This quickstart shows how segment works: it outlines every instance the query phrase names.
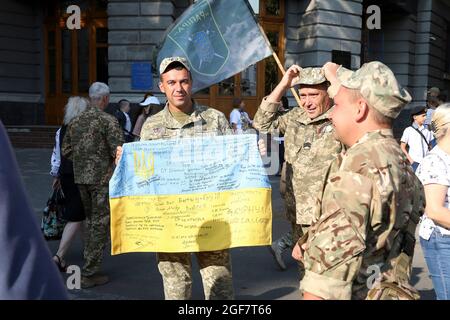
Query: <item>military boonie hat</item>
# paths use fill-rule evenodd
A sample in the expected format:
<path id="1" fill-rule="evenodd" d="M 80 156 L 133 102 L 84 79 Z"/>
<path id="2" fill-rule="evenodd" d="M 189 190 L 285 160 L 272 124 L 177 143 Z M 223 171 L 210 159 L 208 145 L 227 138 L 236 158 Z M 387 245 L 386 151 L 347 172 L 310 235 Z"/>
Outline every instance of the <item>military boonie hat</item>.
<path id="1" fill-rule="evenodd" d="M 411 95 L 403 88 L 401 88 L 392 71 L 384 64 L 378 61 L 365 63 L 360 69 L 353 71 L 347 69 L 341 66 L 336 73 L 341 85 L 347 88 L 359 90 L 361 94 L 367 101 L 369 105 L 387 117 L 394 119 L 398 116 L 403 107 L 412 100 Z"/>
<path id="2" fill-rule="evenodd" d="M 299 76 L 294 79 L 292 83 L 292 86 L 297 85 L 318 85 L 323 83 L 327 81 L 327 80 L 322 69 L 323 68 L 317 68 L 309 67 L 307 68 L 301 68 L 301 70 Z"/>
<path id="3" fill-rule="evenodd" d="M 170 64 L 175 63 L 175 62 L 180 63 L 189 71 L 190 71 L 189 63 L 188 62 L 186 58 L 182 57 L 169 57 L 164 59 L 163 59 L 160 65 L 159 72 L 160 70 L 160 75 L 164 73 Z"/>

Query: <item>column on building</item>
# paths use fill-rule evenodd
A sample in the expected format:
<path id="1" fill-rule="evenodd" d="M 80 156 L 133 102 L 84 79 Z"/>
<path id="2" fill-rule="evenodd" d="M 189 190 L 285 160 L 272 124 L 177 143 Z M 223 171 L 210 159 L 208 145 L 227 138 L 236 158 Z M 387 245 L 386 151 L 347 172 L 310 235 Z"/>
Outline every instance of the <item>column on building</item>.
<path id="1" fill-rule="evenodd" d="M 414 0 L 402 3 L 395 1 L 386 1 L 381 4 L 381 25 L 379 30 L 367 30 L 368 39 L 366 40 L 368 48 L 366 62 L 373 60 L 378 60 L 384 63 L 391 68 L 400 84 L 404 87 L 414 96 L 415 67 L 416 49 L 417 19 L 417 13 Z M 409 108 L 414 104 L 412 103 L 401 112 L 394 123 L 394 136 L 400 137 L 404 129 L 412 123 L 410 123 Z M 368 1 L 366 5 L 370 5 L 371 1 Z"/>
<path id="2" fill-rule="evenodd" d="M 413 87 L 414 104 L 426 104 L 426 93 L 427 89 L 434 86 L 439 87 L 444 94 L 447 94 L 447 100 L 449 93 L 449 81 L 444 79 L 450 74 L 449 66 L 449 62 L 447 57 L 450 39 L 448 37 L 449 33 L 448 29 L 449 23 L 447 19 L 450 12 L 450 7 L 437 0 L 430 1 L 426 0 L 419 0 L 417 12 L 417 27 L 415 53 L 415 65 Z"/>
<path id="3" fill-rule="evenodd" d="M 155 53 L 155 48 L 161 40 L 165 31 L 174 20 L 176 14 L 177 6 L 174 5 L 174 1 L 150 1 L 138 0 L 134 1 L 124 0 L 110 0 L 108 4 L 108 25 L 109 31 L 108 42 L 109 48 L 108 52 L 109 64 L 109 84 L 112 92 L 111 101 L 116 102 L 121 99 L 125 98 L 135 103 L 140 101 L 146 92 L 159 93 L 157 73 L 154 73 L 153 84 L 153 88 L 149 90 L 132 90 L 132 63 L 151 63 Z"/>
<path id="4" fill-rule="evenodd" d="M 332 61 L 333 51 L 345 51 L 350 53 L 350 66 L 353 70 L 360 67 L 362 12 L 362 0 L 356 0 L 352 1 L 348 0 L 338 1 L 314 0 L 286 0 L 286 46 L 285 67 L 288 67 L 294 63 L 304 67 L 317 67 L 321 66 L 328 61 Z M 291 106 L 296 102 L 290 101 Z"/>
<path id="5" fill-rule="evenodd" d="M 44 56 L 43 49 L 42 11 L 38 3 L 9 0 L 4 0 L 0 7 L 0 118 L 5 125 L 31 125 L 44 124 L 45 120 L 44 113 Z"/>

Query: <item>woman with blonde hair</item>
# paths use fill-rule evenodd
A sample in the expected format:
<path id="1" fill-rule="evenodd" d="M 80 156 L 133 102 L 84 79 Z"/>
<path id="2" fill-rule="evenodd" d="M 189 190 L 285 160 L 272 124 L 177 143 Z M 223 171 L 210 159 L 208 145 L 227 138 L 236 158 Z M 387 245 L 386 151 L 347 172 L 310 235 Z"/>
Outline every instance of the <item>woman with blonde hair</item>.
<path id="1" fill-rule="evenodd" d="M 76 233 L 80 230 L 82 223 L 85 218 L 84 210 L 79 191 L 77 186 L 74 181 L 73 162 L 61 155 L 61 148 L 67 127 L 71 121 L 84 112 L 89 104 L 88 100 L 82 97 L 75 96 L 69 98 L 65 108 L 65 113 L 62 127 L 56 132 L 55 139 L 55 144 L 51 159 L 51 170 L 50 174 L 54 177 L 53 186 L 54 189 L 62 188 L 64 196 L 64 205 L 63 218 L 68 222 L 65 226 L 59 246 L 57 251 L 53 258 L 60 271 L 65 272 L 67 267 L 64 257 L 73 240 Z"/>
<path id="2" fill-rule="evenodd" d="M 437 145 L 428 153 L 422 161 L 417 170 L 417 174 L 424 187 L 426 199 L 426 203 L 425 214 L 422 218 L 419 229 L 420 240 L 424 255 L 438 300 L 450 300 L 450 208 L 449 204 L 450 190 L 450 102 L 437 107 L 433 115 L 430 127 L 437 141 Z"/>

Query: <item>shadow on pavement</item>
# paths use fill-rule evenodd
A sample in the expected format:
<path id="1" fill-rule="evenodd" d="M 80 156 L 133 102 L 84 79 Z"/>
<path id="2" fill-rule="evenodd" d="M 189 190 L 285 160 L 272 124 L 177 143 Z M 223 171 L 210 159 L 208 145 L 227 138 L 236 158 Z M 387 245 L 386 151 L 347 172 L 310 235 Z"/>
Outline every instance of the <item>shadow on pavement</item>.
<path id="1" fill-rule="evenodd" d="M 267 291 L 259 295 L 236 295 L 236 299 L 239 300 L 273 300 L 283 298 L 283 297 L 296 291 L 298 291 L 298 288 L 294 287 L 280 287 L 282 288 L 278 288 Z"/>
<path id="2" fill-rule="evenodd" d="M 434 289 L 429 289 L 431 290 L 425 290 L 419 291 L 421 298 L 421 300 L 436 300 L 436 295 Z"/>
<path id="3" fill-rule="evenodd" d="M 425 268 L 419 267 L 413 267 L 411 274 L 411 279 L 410 281 L 411 285 L 415 286 L 419 281 L 420 279 L 419 275 L 423 272 L 427 272 L 428 271 L 423 269 Z"/>

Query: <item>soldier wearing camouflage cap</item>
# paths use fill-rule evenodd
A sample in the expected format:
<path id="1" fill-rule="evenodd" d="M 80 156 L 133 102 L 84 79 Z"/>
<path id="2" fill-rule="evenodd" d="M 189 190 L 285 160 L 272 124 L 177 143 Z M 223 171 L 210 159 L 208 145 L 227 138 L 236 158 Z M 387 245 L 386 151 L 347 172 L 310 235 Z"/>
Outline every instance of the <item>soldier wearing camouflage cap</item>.
<path id="1" fill-rule="evenodd" d="M 321 68 L 301 68 L 294 64 L 288 69 L 280 82 L 271 94 L 263 100 L 254 118 L 254 127 L 261 132 L 278 132 L 285 137 L 285 162 L 283 166 L 280 189 L 285 202 L 287 219 L 291 222 L 292 232 L 273 242 L 271 250 L 280 268 L 286 269 L 282 256 L 282 252 L 293 247 L 294 243 L 299 239 L 317 217 L 314 212 L 316 195 L 321 192 L 323 185 L 322 181 L 329 163 L 333 160 L 341 150 L 341 145 L 334 137 L 329 115 L 331 111 L 332 102 L 327 93 L 328 83 Z M 287 90 L 294 85 L 299 85 L 300 101 L 301 105 L 282 115 L 277 111 L 281 104 L 280 100 Z M 300 279 L 304 272 L 303 264 L 299 263 Z"/>
<path id="2" fill-rule="evenodd" d="M 182 137 L 188 137 L 206 134 L 217 135 L 232 134 L 231 128 L 224 114 L 212 108 L 197 104 L 192 98 L 192 78 L 189 64 L 184 57 L 170 57 L 162 60 L 160 67 L 160 79 L 159 88 L 165 94 L 168 101 L 164 109 L 146 120 L 141 131 L 141 141 Z M 231 258 L 229 249 L 224 250 L 196 252 L 197 259 L 203 283 L 204 294 L 207 300 L 229 300 L 234 298 L 234 293 L 232 281 Z M 158 252 L 157 257 L 159 270 L 163 280 L 165 300 L 187 300 L 191 298 L 192 290 L 192 268 L 190 252 L 172 253 Z"/>
<path id="3" fill-rule="evenodd" d="M 306 271 L 301 287 L 305 299 L 418 299 L 417 291 L 409 284 L 412 259 L 414 251 L 416 225 L 424 210 L 424 190 L 392 134 L 392 123 L 406 104 L 412 100 L 407 91 L 401 88 L 391 70 L 381 62 L 369 62 L 354 72 L 328 62 L 324 67 L 325 74 L 332 84 L 329 91 L 334 98 L 335 105 L 331 117 L 337 137 L 349 148 L 329 166 L 323 193 L 317 197 L 319 220 L 312 225 L 308 233 L 294 250 L 296 257 L 304 261 Z M 380 277 L 371 283 L 370 276 L 376 272 Z"/>

